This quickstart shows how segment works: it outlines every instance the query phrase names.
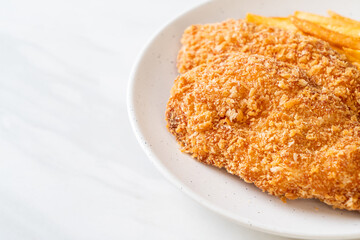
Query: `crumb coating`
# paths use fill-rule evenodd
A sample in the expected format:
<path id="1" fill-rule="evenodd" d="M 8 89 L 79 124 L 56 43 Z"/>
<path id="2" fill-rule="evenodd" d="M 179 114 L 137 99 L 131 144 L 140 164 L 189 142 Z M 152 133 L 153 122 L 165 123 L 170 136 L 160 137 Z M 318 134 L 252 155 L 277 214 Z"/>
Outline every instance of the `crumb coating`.
<path id="1" fill-rule="evenodd" d="M 352 210 L 360 210 L 360 125 L 355 114 L 344 103 L 343 99 L 330 92 L 323 91 L 318 79 L 299 67 L 272 58 L 254 54 L 233 53 L 219 56 L 209 63 L 194 67 L 176 79 L 167 105 L 166 118 L 169 130 L 176 138 L 184 152 L 188 153 L 201 162 L 223 168 L 273 195 L 290 199 L 305 198 L 316 198 L 336 208 Z"/>
<path id="2" fill-rule="evenodd" d="M 181 40 L 182 46 L 181 50 L 179 51 L 177 64 L 179 72 L 184 73 L 193 68 L 209 61 L 216 56 L 226 53 L 239 52 L 262 55 L 274 58 L 277 60 L 292 64 L 306 71 L 308 75 L 312 77 L 317 84 L 323 87 L 322 91 L 330 91 L 337 96 L 341 98 L 343 102 L 353 110 L 359 113 L 360 107 L 360 72 L 358 68 L 350 63 L 343 54 L 340 54 L 332 48 L 327 42 L 313 37 L 282 29 L 249 23 L 243 20 L 235 20 L 231 19 L 220 23 L 200 25 L 192 25 L 186 29 Z"/>

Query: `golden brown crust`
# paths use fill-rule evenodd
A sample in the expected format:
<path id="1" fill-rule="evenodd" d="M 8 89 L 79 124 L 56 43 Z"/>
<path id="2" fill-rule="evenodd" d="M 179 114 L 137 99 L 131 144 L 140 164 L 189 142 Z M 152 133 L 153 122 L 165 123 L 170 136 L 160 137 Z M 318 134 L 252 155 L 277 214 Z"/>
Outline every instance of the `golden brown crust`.
<path id="1" fill-rule="evenodd" d="M 220 23 L 201 25 L 193 25 L 186 29 L 181 41 L 183 44 L 178 56 L 178 69 L 181 74 L 199 65 L 207 62 L 215 56 L 226 53 L 235 52 L 242 52 L 252 54 L 257 54 L 272 57 L 278 60 L 295 65 L 306 71 L 309 76 L 313 78 L 316 83 L 324 87 L 325 91 L 329 90 L 339 97 L 354 111 L 360 111 L 360 70 L 348 62 L 345 56 L 333 50 L 327 42 L 311 37 L 280 29 L 246 22 L 243 20 L 230 20 Z"/>
<path id="2" fill-rule="evenodd" d="M 340 99 L 331 93 L 324 93 L 314 78 L 298 67 L 263 56 L 242 54 L 229 54 L 220 57 L 211 63 L 198 66 L 178 77 L 175 81 L 167 107 L 166 117 L 169 131 L 175 135 L 183 150 L 202 162 L 226 169 L 231 173 L 238 176 L 275 196 L 284 197 L 291 199 L 302 198 L 317 198 L 333 207 L 351 210 L 360 210 L 360 125 L 354 114 Z"/>

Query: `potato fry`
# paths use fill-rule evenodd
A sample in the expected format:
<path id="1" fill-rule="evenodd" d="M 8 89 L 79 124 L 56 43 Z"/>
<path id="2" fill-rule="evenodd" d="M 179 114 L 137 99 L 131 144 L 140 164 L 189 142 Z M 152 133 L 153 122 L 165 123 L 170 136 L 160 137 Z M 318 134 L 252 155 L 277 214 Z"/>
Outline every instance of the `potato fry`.
<path id="1" fill-rule="evenodd" d="M 355 27 L 360 28 L 360 21 L 357 21 L 350 18 L 345 17 L 337 13 L 330 10 L 327 11 L 327 12 L 329 16 L 333 19 L 336 19 L 340 21 L 344 24 L 349 24 Z"/>
<path id="2" fill-rule="evenodd" d="M 330 46 L 336 51 L 341 54 L 346 54 L 344 50 L 342 50 L 344 49 L 336 46 L 331 45 L 333 46 Z"/>
<path id="3" fill-rule="evenodd" d="M 344 17 L 334 12 L 329 10 L 328 13 L 331 17 L 326 17 L 310 13 L 298 11 L 295 12 L 294 17 L 290 18 L 286 17 L 267 17 L 248 13 L 245 19 L 249 22 L 268 26 L 277 27 L 288 30 L 297 31 L 300 33 L 312 35 L 322 39 L 330 43 L 333 49 L 340 53 L 345 55 L 348 59 L 351 62 L 355 65 L 360 68 L 360 42 L 360 22 L 349 18 Z"/>
<path id="4" fill-rule="evenodd" d="M 341 48 L 333 46 L 332 47 L 332 48 L 341 54 L 344 54 L 351 63 L 359 68 L 360 68 L 360 51 L 358 50 L 347 48 Z"/>
<path id="5" fill-rule="evenodd" d="M 345 54 L 348 60 L 354 65 L 359 68 L 360 68 L 360 59 L 354 58 L 353 56 L 346 54 Z"/>
<path id="6" fill-rule="evenodd" d="M 357 59 L 360 63 L 360 50 L 353 49 L 347 48 L 343 48 L 343 52 L 344 51 L 346 55 L 352 56 L 352 57 Z"/>
<path id="7" fill-rule="evenodd" d="M 315 23 L 330 30 L 344 34 L 355 38 L 359 38 L 360 41 L 360 27 L 354 25 L 347 22 L 345 22 L 337 18 L 333 18 L 321 16 L 316 14 L 309 13 L 305 12 L 297 11 L 294 14 L 295 17 Z"/>
<path id="8" fill-rule="evenodd" d="M 275 17 L 266 17 L 249 13 L 247 13 L 246 20 L 253 23 L 267 25 L 265 26 L 277 27 L 285 29 L 294 31 L 298 31 L 298 29 L 294 26 L 289 18 Z"/>
<path id="9" fill-rule="evenodd" d="M 335 26 L 339 25 L 343 25 L 343 22 L 337 19 L 331 19 L 333 18 L 323 16 L 316 14 L 305 12 L 299 11 L 295 11 L 294 16 L 298 18 L 306 20 L 312 22 L 317 23 L 324 26 L 329 25 L 335 25 Z"/>
<path id="10" fill-rule="evenodd" d="M 351 62 L 358 67 L 360 66 L 360 58 L 357 58 L 353 56 L 347 52 L 342 48 L 336 47 L 337 46 L 332 46 L 332 48 L 336 51 L 341 54 L 344 54 L 350 62 Z M 353 51 L 357 51 L 359 50 L 355 50 Z M 354 49 L 349 49 L 352 50 Z"/>
<path id="11" fill-rule="evenodd" d="M 293 16 L 291 19 L 292 23 L 298 28 L 302 31 L 308 34 L 316 37 L 326 41 L 336 46 L 340 46 L 355 49 L 360 49 L 360 43 L 359 39 L 354 37 L 345 35 L 341 33 L 328 29 L 315 23 L 311 22 L 307 20 L 296 18 L 298 17 Z"/>

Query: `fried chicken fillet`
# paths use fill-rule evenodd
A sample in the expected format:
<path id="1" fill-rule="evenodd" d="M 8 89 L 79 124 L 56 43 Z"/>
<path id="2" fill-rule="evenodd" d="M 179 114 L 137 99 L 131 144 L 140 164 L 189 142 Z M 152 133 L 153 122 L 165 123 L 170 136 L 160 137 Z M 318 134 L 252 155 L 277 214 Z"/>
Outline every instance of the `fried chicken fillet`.
<path id="1" fill-rule="evenodd" d="M 178 69 L 181 74 L 201 64 L 205 63 L 217 55 L 232 52 L 242 52 L 252 54 L 257 54 L 272 57 L 278 60 L 295 65 L 306 71 L 308 75 L 312 77 L 317 84 L 324 87 L 324 91 L 330 91 L 337 96 L 354 111 L 359 113 L 360 109 L 360 70 L 347 61 L 345 55 L 340 54 L 333 49 L 328 43 L 310 36 L 306 36 L 286 30 L 249 23 L 243 20 L 229 20 L 220 23 L 201 25 L 193 25 L 186 29 L 181 40 L 183 44 L 178 56 Z"/>
<path id="2" fill-rule="evenodd" d="M 184 152 L 188 153 L 201 162 L 223 168 L 273 195 L 290 199 L 303 198 L 316 198 L 336 208 L 360 211 L 360 124 L 353 113 L 340 98 L 331 93 L 324 93 L 314 79 L 300 68 L 265 56 L 236 53 L 220 56 L 211 63 L 198 66 L 178 77 L 175 81 L 167 107 L 166 117 L 169 131 L 176 137 Z"/>

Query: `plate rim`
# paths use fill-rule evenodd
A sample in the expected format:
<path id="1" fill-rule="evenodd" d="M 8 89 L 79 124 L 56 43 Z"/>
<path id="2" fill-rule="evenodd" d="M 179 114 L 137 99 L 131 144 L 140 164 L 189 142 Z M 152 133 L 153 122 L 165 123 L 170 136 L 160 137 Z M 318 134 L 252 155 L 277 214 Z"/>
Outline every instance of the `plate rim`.
<path id="1" fill-rule="evenodd" d="M 353 234 L 351 233 L 347 235 L 341 234 L 306 234 L 299 232 L 289 231 L 289 232 L 273 228 L 264 224 L 258 223 L 251 219 L 231 213 L 231 212 L 213 204 L 183 184 L 181 180 L 168 170 L 161 162 L 153 152 L 152 149 L 151 144 L 147 144 L 141 131 L 141 128 L 138 123 L 135 108 L 135 91 L 136 77 L 141 68 L 140 68 L 142 60 L 150 49 L 152 44 L 156 42 L 157 37 L 161 35 L 169 27 L 176 22 L 179 21 L 187 15 L 215 2 L 211 0 L 207 0 L 188 9 L 177 15 L 168 21 L 153 34 L 151 36 L 140 51 L 134 63 L 129 76 L 129 81 L 127 87 L 127 92 L 126 101 L 128 117 L 132 129 L 139 144 L 146 155 L 166 179 L 192 199 L 219 215 L 228 219 L 244 227 L 254 230 L 278 236 L 302 239 L 351 239 L 360 238 L 360 232 Z"/>

